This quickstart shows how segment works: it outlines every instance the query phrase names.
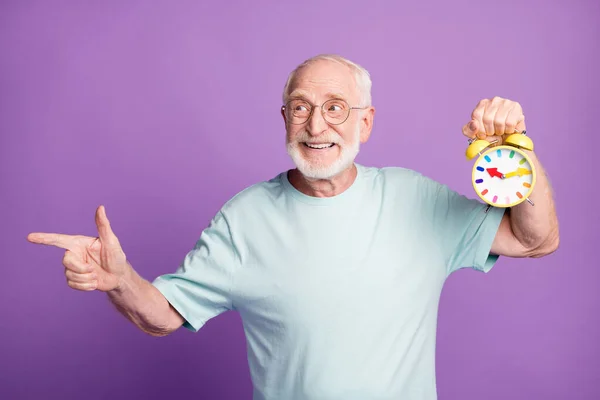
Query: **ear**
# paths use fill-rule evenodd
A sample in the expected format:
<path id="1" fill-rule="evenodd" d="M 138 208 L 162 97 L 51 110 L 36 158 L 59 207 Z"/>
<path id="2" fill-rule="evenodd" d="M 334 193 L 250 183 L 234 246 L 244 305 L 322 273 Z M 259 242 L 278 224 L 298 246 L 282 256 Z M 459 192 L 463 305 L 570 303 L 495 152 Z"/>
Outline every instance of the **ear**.
<path id="1" fill-rule="evenodd" d="M 361 121 L 359 121 L 360 127 L 360 143 L 366 143 L 370 136 L 372 130 L 374 117 L 375 113 L 375 108 L 371 106 L 367 109 L 362 111 Z"/>
<path id="2" fill-rule="evenodd" d="M 282 106 L 280 111 L 284 121 L 284 124 L 288 125 L 287 124 L 285 113 L 284 106 Z"/>

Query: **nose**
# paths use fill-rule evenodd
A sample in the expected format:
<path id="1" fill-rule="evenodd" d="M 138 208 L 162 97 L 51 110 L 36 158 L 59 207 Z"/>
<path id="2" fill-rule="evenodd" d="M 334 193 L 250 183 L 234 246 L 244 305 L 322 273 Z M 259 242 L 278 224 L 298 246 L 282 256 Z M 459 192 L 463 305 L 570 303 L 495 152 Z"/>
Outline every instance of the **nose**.
<path id="1" fill-rule="evenodd" d="M 328 129 L 328 125 L 324 118 L 320 107 L 314 107 L 312 114 L 307 122 L 307 132 L 312 136 L 317 136 L 323 133 Z"/>

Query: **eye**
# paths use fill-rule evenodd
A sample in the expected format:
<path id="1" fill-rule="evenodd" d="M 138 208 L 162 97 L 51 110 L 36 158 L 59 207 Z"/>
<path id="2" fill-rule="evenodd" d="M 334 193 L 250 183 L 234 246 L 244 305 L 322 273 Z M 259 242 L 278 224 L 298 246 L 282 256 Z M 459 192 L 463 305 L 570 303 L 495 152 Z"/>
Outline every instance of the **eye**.
<path id="1" fill-rule="evenodd" d="M 295 113 L 298 112 L 302 113 L 310 111 L 311 107 L 307 102 L 303 100 L 297 99 L 298 100 L 293 100 L 289 103 L 289 107 L 291 111 Z"/>
<path id="2" fill-rule="evenodd" d="M 324 108 L 327 113 L 336 114 L 340 113 L 344 113 L 348 108 L 348 107 L 347 103 L 343 100 L 339 99 L 333 99 L 328 101 L 324 104 Z"/>

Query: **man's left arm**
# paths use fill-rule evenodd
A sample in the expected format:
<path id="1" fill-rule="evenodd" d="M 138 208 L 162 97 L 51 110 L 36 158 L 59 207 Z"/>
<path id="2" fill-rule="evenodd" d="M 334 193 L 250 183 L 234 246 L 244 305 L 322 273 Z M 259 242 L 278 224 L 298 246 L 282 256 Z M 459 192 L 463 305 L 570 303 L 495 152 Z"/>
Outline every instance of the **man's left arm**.
<path id="1" fill-rule="evenodd" d="M 516 257 L 542 257 L 555 251 L 559 244 L 559 230 L 552 189 L 544 168 L 534 152 L 525 150 L 533 163 L 537 173 L 535 186 L 529 198 L 534 205 L 524 202 L 507 210 L 501 222 L 491 248 L 491 253 L 503 256 Z M 519 103 L 496 97 L 482 100 L 473 111 L 471 121 L 463 127 L 463 134 L 470 138 L 476 138 L 502 143 L 507 136 L 515 132 L 521 132 L 525 130 L 525 124 L 523 112 Z"/>

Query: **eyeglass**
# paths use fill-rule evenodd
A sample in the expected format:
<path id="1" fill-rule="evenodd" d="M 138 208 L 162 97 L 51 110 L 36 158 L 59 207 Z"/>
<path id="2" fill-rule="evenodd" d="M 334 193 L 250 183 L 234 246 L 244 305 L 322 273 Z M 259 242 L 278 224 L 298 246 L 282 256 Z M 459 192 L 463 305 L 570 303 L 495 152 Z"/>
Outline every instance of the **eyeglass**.
<path id="1" fill-rule="evenodd" d="M 330 99 L 321 105 L 320 107 L 323 117 L 328 124 L 335 125 L 341 124 L 347 120 L 350 114 L 350 111 L 354 109 L 365 109 L 369 107 L 350 107 L 348 103 L 341 99 Z M 309 120 L 312 115 L 314 108 L 319 106 L 317 105 L 312 105 L 306 101 L 301 99 L 294 99 L 289 101 L 286 105 L 282 106 L 282 110 L 284 111 L 286 118 L 291 124 L 299 125 L 304 123 Z"/>

